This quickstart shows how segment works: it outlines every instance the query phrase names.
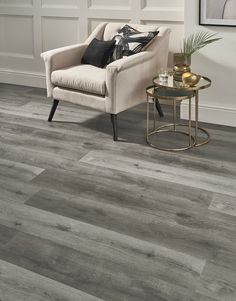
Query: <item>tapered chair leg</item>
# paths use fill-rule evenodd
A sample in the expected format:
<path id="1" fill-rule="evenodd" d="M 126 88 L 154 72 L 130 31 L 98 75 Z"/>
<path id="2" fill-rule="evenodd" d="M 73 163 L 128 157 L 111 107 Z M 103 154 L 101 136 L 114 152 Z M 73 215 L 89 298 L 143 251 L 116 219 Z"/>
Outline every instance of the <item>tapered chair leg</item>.
<path id="1" fill-rule="evenodd" d="M 164 114 L 160 103 L 158 99 L 155 100 L 154 98 L 153 101 L 155 101 L 155 105 L 160 117 L 164 117 Z"/>
<path id="2" fill-rule="evenodd" d="M 52 107 L 48 118 L 48 121 L 51 122 L 52 120 L 58 105 L 59 101 L 59 100 L 54 99 Z"/>
<path id="3" fill-rule="evenodd" d="M 115 114 L 111 114 L 112 129 L 113 131 L 113 140 L 116 141 L 118 140 L 118 134 L 117 119 L 117 115 Z"/>

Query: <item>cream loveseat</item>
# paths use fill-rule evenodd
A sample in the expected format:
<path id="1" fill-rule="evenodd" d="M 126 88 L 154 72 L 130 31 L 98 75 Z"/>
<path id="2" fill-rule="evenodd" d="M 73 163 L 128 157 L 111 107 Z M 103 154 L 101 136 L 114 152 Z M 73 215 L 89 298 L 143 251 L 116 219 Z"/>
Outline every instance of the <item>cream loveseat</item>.
<path id="1" fill-rule="evenodd" d="M 95 38 L 102 40 L 111 40 L 118 30 L 126 24 L 120 23 L 102 23 L 97 27 L 83 44 L 78 44 L 57 49 L 45 52 L 41 55 L 45 62 L 46 72 L 47 96 L 53 99 L 53 105 L 49 116 L 48 121 L 52 121 L 55 112 L 59 101 L 65 101 L 80 105 L 86 106 L 110 114 L 112 123 L 113 135 L 115 142 L 118 138 L 117 125 L 117 114 L 134 106 L 145 101 L 146 97 L 145 92 L 148 85 L 152 83 L 152 79 L 157 73 L 159 69 L 167 66 L 170 30 L 166 27 L 162 27 L 134 24 L 129 25 L 142 32 L 159 30 L 159 34 L 155 38 L 153 42 L 142 52 L 112 62 L 103 69 L 90 65 L 82 65 L 81 60 L 86 48 L 91 41 Z"/>

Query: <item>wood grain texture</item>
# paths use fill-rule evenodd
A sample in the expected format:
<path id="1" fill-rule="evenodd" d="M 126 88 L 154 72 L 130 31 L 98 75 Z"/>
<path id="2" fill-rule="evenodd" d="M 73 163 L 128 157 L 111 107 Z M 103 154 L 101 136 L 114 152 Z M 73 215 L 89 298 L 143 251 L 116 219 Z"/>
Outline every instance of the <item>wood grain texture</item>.
<path id="1" fill-rule="evenodd" d="M 174 162 L 170 165 L 164 164 L 158 160 L 149 161 L 147 157 L 144 162 L 140 158 L 134 159 L 130 157 L 119 156 L 119 154 L 115 155 L 113 154 L 115 153 L 91 151 L 80 160 L 82 162 L 105 168 L 117 169 L 118 170 L 141 175 L 160 180 L 182 184 L 192 187 L 200 188 L 214 192 L 221 192 L 223 191 L 227 194 L 236 196 L 236 169 L 229 167 L 224 176 L 219 175 L 217 168 L 211 178 L 205 171 L 206 170 L 199 171 L 195 169 L 193 170 L 192 166 L 187 166 L 182 163 L 180 164 Z M 227 173 L 229 169 L 231 173 Z"/>
<path id="2" fill-rule="evenodd" d="M 2 225 L 0 225 L 0 244 L 3 245 L 7 243 L 13 238 L 17 231 L 11 228 L 6 227 Z"/>
<path id="3" fill-rule="evenodd" d="M 6 301 L 18 300 L 31 301 L 81 301 L 103 301 L 100 299 L 95 297 L 79 291 L 72 288 L 63 284 L 42 276 L 38 274 L 22 268 L 16 265 L 11 264 L 5 261 L 0 260 L 0 294 L 1 300 Z"/>
<path id="4" fill-rule="evenodd" d="M 20 180 L 27 182 L 31 181 L 33 179 L 42 172 L 45 170 L 40 168 L 28 165 L 3 159 L 0 159 L 0 175 Z"/>
<path id="5" fill-rule="evenodd" d="M 0 200 L 4 201 L 22 203 L 22 204 L 40 190 L 40 187 L 33 185 L 24 181 L 18 180 L 14 178 L 9 177 L 0 175 Z M 22 178 L 24 178 L 24 175 L 22 175 Z"/>
<path id="6" fill-rule="evenodd" d="M 145 268 L 138 265 L 134 266 L 132 259 L 127 262 L 123 261 L 117 264 L 109 259 L 97 260 L 102 255 L 98 249 L 97 256 L 89 254 L 89 252 L 79 251 L 54 243 L 51 241 L 42 239 L 26 234 L 18 234 L 7 246 L 0 248 L 0 255 L 3 260 L 19 265 L 23 268 L 40 274 L 52 278 L 58 282 L 63 283 L 91 295 L 95 295 L 105 300 L 120 300 L 124 299 L 133 300 L 145 300 L 145 298 L 163 300 L 168 300 L 168 295 L 174 295 L 173 300 L 188 300 L 188 296 L 195 289 L 195 282 L 189 283 L 189 286 L 183 287 L 168 280 L 161 279 L 151 270 L 149 265 Z"/>
<path id="7" fill-rule="evenodd" d="M 52 123 L 46 122 L 52 102 L 46 100 L 45 90 L 0 84 L 0 301 L 7 301 L 153 301 L 236 301 L 236 295 L 236 198 L 236 133 L 234 128 L 204 124 L 212 135 L 212 142 L 204 147 L 180 153 L 160 152 L 147 146 L 145 139 L 146 112 L 144 104 L 118 115 L 120 140 L 116 144 L 112 140 L 112 134 L 109 116 L 86 108 L 64 103 L 60 103 Z M 165 119 L 159 124 L 171 120 L 171 107 L 164 106 Z"/>
<path id="8" fill-rule="evenodd" d="M 233 197 L 220 194 L 215 194 L 215 195 L 209 207 L 209 209 L 215 211 L 223 213 L 234 216 L 236 216 L 236 197 Z"/>
<path id="9" fill-rule="evenodd" d="M 147 241 L 156 243 L 161 242 L 162 245 L 185 253 L 189 253 L 199 258 L 214 258 L 217 253 L 215 246 L 218 246 L 218 250 L 222 250 L 227 249 L 236 250 L 235 242 L 230 239 L 235 235 L 236 221 L 232 218 L 229 219 L 212 212 L 209 220 L 209 215 L 206 208 L 198 209 L 198 213 L 192 212 L 197 209 L 193 202 L 183 198 L 178 199 L 173 196 L 177 190 L 169 191 L 168 198 L 162 195 L 165 193 L 160 190 L 160 195 L 157 197 L 148 195 L 151 189 L 142 193 L 142 186 L 138 192 L 139 198 L 132 198 L 131 193 L 128 189 L 124 178 L 123 189 L 125 194 L 127 194 L 127 198 L 123 199 L 123 193 L 119 195 L 120 199 L 114 199 L 109 204 L 110 195 L 106 196 L 109 192 L 103 189 L 97 189 L 95 195 L 88 193 L 89 189 L 85 191 L 81 189 L 81 179 L 75 180 L 74 173 L 70 178 L 74 180 L 69 183 L 70 187 L 74 186 L 80 190 L 80 194 L 71 195 L 67 193 L 59 193 L 54 190 L 41 191 L 25 203 L 39 208 L 105 228 L 109 225 L 109 229 L 135 237 Z M 54 182 L 56 190 L 62 185 L 60 181 L 58 185 Z M 60 180 L 61 175 L 57 174 L 57 180 Z M 102 181 L 107 180 L 103 174 Z M 115 184 L 111 184 L 114 190 Z M 117 193 L 115 189 L 112 193 Z M 201 235 L 202 240 L 198 240 Z M 67 186 L 68 182 L 63 184 Z M 178 201 L 178 207 L 175 206 Z"/>
<path id="10" fill-rule="evenodd" d="M 235 270 L 229 269 L 215 263 L 207 263 L 207 264 L 202 274 L 200 284 L 198 290 L 204 294 L 217 300 L 223 300 L 232 301 L 236 300 L 236 285 Z M 236 260 L 234 263 L 235 264 Z"/>

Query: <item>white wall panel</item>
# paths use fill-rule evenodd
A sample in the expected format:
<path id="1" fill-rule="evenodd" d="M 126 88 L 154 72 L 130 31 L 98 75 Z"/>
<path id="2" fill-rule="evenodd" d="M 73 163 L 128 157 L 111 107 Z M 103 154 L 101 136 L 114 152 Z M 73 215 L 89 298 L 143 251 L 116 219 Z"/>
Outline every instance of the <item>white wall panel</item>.
<path id="1" fill-rule="evenodd" d="M 42 7 L 45 8 L 78 8 L 78 1 L 76 0 L 46 0 L 42 0 Z"/>
<path id="2" fill-rule="evenodd" d="M 131 1 L 129 0 L 95 0 L 91 0 L 87 3 L 89 3 L 89 7 L 94 8 L 102 8 L 109 9 L 107 8 L 113 9 L 117 8 L 122 9 L 129 9 Z"/>
<path id="3" fill-rule="evenodd" d="M 60 47 L 68 45 L 74 44 L 77 42 L 78 38 L 78 19 L 74 18 L 49 17 L 43 17 L 42 22 L 42 31 L 43 51 L 46 51 L 51 49 Z"/>
<path id="4" fill-rule="evenodd" d="M 79 42 L 83 42 L 91 31 L 101 22 L 112 22 L 152 24 L 157 24 L 172 27 L 172 33 L 170 50 L 173 52 L 179 50 L 179 40 L 183 37 L 184 7 L 183 0 L 0 0 L 0 82 L 9 82 L 21 84 L 44 86 L 44 65 L 39 55 L 43 51 Z"/>
<path id="5" fill-rule="evenodd" d="M 89 35 L 100 23 L 105 22 L 114 22 L 125 23 L 129 23 L 130 21 L 131 20 L 119 19 L 89 19 L 88 21 Z"/>
<path id="6" fill-rule="evenodd" d="M 33 0 L 0 0 L 0 7 L 32 7 L 33 5 Z"/>
<path id="7" fill-rule="evenodd" d="M 4 15 L 0 15 L 0 22 L 1 26 L 0 35 L 0 55 L 4 55 L 17 56 L 22 57 L 22 55 L 29 56 L 33 57 L 34 51 L 33 42 L 34 44 L 33 27 L 33 16 L 24 16 Z"/>
<path id="8" fill-rule="evenodd" d="M 181 10 L 184 6 L 184 0 L 143 0 L 142 3 L 142 5 L 144 9 L 147 8 L 157 9 L 163 7 L 175 8 L 179 7 Z"/>

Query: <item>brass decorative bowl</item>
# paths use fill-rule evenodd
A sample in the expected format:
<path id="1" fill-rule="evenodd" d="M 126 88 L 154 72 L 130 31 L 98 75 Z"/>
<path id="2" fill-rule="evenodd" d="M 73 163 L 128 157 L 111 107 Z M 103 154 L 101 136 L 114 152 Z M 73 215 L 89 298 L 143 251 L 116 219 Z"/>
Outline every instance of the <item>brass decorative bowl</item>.
<path id="1" fill-rule="evenodd" d="M 197 85 L 201 78 L 201 76 L 190 72 L 186 72 L 182 74 L 182 81 L 185 86 L 193 87 Z"/>

